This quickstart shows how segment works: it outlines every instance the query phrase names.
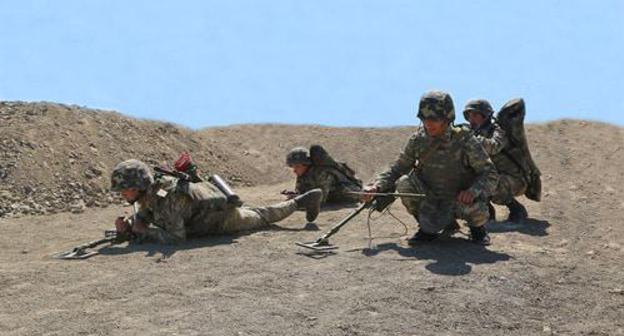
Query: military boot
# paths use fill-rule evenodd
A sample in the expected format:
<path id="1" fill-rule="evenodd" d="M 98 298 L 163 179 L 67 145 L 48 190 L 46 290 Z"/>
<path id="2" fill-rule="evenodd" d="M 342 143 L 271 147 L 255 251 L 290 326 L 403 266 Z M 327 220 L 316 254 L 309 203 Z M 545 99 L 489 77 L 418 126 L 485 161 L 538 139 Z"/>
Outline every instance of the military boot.
<path id="1" fill-rule="evenodd" d="M 510 203 L 506 204 L 509 210 L 509 215 L 507 221 L 516 223 L 521 222 L 527 219 L 528 215 L 528 213 L 525 207 L 520 203 L 517 200 L 513 199 Z"/>
<path id="2" fill-rule="evenodd" d="M 456 219 L 453 219 L 450 224 L 445 227 L 440 235 L 440 236 L 445 237 L 450 237 L 454 234 L 460 231 L 460 226 Z"/>
<path id="3" fill-rule="evenodd" d="M 434 234 L 424 232 L 421 228 L 415 235 L 408 239 L 408 245 L 412 246 L 416 246 L 420 243 L 424 242 L 428 242 L 434 240 L 439 237 L 439 235 L 434 233 Z"/>
<path id="4" fill-rule="evenodd" d="M 323 194 L 322 189 L 316 188 L 318 189 L 313 189 L 305 193 L 294 198 L 295 204 L 298 206 L 296 207 L 305 209 L 306 213 L 306 220 L 309 222 L 313 222 L 317 217 L 320 211 L 320 207 Z"/>
<path id="5" fill-rule="evenodd" d="M 481 245 L 490 245 L 490 238 L 484 226 L 476 227 L 470 226 L 470 233 L 471 241 L 474 243 Z"/>

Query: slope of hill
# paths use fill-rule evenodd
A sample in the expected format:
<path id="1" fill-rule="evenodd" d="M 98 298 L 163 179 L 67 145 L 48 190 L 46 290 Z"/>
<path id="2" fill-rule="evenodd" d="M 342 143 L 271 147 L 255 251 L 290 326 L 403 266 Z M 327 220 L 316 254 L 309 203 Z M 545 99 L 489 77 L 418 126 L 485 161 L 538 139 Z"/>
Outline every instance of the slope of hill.
<path id="1" fill-rule="evenodd" d="M 131 119 L 114 112 L 94 110 L 58 104 L 41 103 L 2 102 L 0 108 L 0 217 L 22 214 L 39 214 L 70 210 L 79 212 L 86 206 L 104 206 L 115 201 L 108 192 L 110 172 L 116 163 L 129 158 L 137 158 L 155 166 L 173 162 L 180 152 L 186 150 L 193 153 L 195 160 L 207 170 L 222 173 L 230 180 L 240 185 L 251 184 L 255 177 L 255 171 L 238 165 L 238 159 L 231 156 L 228 150 L 219 144 L 218 139 L 204 139 L 201 143 L 196 140 L 192 131 L 169 123 Z"/>

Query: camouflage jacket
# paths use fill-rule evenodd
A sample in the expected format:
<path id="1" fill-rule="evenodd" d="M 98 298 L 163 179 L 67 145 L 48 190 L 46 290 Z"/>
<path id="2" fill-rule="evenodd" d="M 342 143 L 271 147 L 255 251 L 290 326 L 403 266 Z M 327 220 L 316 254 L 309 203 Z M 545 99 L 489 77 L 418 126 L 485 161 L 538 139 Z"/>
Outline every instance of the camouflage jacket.
<path id="1" fill-rule="evenodd" d="M 361 191 L 361 186 L 350 180 L 335 168 L 310 165 L 306 173 L 296 179 L 295 191 L 300 194 L 316 188 L 322 188 L 323 194 L 322 203 L 330 202 L 346 202 L 350 201 L 357 202 L 360 196 L 347 194 L 348 191 Z"/>
<path id="2" fill-rule="evenodd" d="M 486 152 L 490 157 L 496 167 L 499 174 L 510 175 L 520 178 L 523 178 L 523 172 L 505 153 L 505 149 L 510 146 L 509 140 L 504 130 L 496 123 L 491 122 L 476 130 L 476 137 L 483 146 Z"/>
<path id="3" fill-rule="evenodd" d="M 140 208 L 137 218 L 149 225 L 146 233 L 137 238 L 141 241 L 150 241 L 168 244 L 178 243 L 183 241 L 188 237 L 205 235 L 218 233 L 229 211 L 233 211 L 232 207 L 228 205 L 225 196 L 214 186 L 208 182 L 193 183 L 181 181 L 171 176 L 163 176 L 156 179 L 146 192 L 138 201 Z"/>
<path id="4" fill-rule="evenodd" d="M 468 128 L 450 126 L 444 135 L 438 138 L 429 137 L 422 127 L 411 137 L 396 161 L 385 171 L 377 175 L 375 183 L 382 191 L 390 189 L 398 178 L 414 169 L 416 175 L 424 185 L 428 197 L 443 199 L 454 199 L 460 191 L 467 190 L 473 193 L 476 197 L 488 197 L 494 191 L 498 181 L 498 175 L 494 165 L 480 144 Z"/>

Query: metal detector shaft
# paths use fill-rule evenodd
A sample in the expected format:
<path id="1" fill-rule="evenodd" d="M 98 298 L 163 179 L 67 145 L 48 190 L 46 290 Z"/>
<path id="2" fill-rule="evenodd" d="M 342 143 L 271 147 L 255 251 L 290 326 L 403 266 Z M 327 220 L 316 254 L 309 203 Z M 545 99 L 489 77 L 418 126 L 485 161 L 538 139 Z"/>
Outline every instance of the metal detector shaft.
<path id="1" fill-rule="evenodd" d="M 372 205 L 372 201 L 363 204 L 357 209 L 325 233 L 315 241 L 311 242 L 294 242 L 298 246 L 314 250 L 318 252 L 324 252 L 332 250 L 338 248 L 330 244 L 328 239 L 340 230 L 340 228 L 346 224 L 352 219 L 365 209 L 370 207 Z"/>
<path id="2" fill-rule="evenodd" d="M 358 215 L 362 211 L 370 206 L 370 203 L 366 202 L 368 203 L 364 203 L 357 209 L 352 213 L 348 216 L 346 217 L 340 222 L 334 226 L 327 232 L 324 235 L 317 239 L 317 242 L 320 242 L 327 241 L 327 239 L 336 233 L 341 229 L 341 227 L 348 223 L 351 219 Z"/>

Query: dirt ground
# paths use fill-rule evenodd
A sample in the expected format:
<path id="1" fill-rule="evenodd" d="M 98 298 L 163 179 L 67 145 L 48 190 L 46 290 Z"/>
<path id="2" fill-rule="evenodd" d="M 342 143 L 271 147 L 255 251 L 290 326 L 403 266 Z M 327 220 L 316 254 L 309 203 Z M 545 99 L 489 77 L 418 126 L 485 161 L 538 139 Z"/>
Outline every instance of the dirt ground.
<path id="1" fill-rule="evenodd" d="M 571 198 L 564 200 L 547 197 L 543 203 L 528 203 L 531 219 L 522 225 L 502 222 L 507 212 L 499 207 L 499 223 L 489 224 L 494 244 L 486 248 L 469 243 L 462 235 L 414 248 L 407 247 L 403 239 L 404 227 L 389 215 L 373 214 L 372 231 L 376 238 L 369 249 L 365 214 L 361 214 L 331 240 L 341 248 L 330 254 L 314 254 L 295 246 L 293 242 L 312 240 L 355 209 L 336 209 L 324 211 L 317 221 L 319 231 L 304 225 L 304 213 L 296 213 L 273 229 L 239 236 L 196 239 L 176 248 L 153 245 L 102 247 L 101 254 L 84 261 L 59 261 L 48 257 L 53 253 L 101 236 L 114 217 L 129 208 L 88 209 L 84 214 L 65 214 L 0 220 L 3 230 L 0 261 L 0 335 L 429 335 L 624 335 L 624 287 L 621 267 L 624 257 L 621 239 L 624 231 L 616 211 L 609 212 L 588 200 L 583 208 L 575 207 Z M 288 185 L 240 189 L 240 193 L 249 203 L 264 204 L 279 200 L 277 193 Z M 409 226 L 409 235 L 415 231 L 414 223 L 397 201 L 392 207 L 392 213 Z M 568 203 L 567 214 L 559 206 Z M 612 203 L 621 211 L 623 204 Z"/>
<path id="2" fill-rule="evenodd" d="M 505 223 L 506 209 L 498 207 L 498 222 L 488 224 L 494 244 L 486 248 L 467 242 L 464 234 L 410 249 L 405 243 L 405 227 L 388 214 L 372 216 L 373 245 L 368 246 L 366 216 L 362 213 L 330 240 L 340 248 L 331 254 L 311 254 L 293 243 L 313 240 L 355 209 L 325 209 L 314 225 L 305 225 L 304 213 L 298 212 L 272 229 L 233 237 L 198 238 L 176 247 L 124 244 L 100 249 L 100 254 L 84 261 L 61 261 L 50 258 L 53 253 L 66 250 L 77 244 L 102 237 L 117 215 L 130 211 L 129 207 L 89 208 L 78 214 L 67 213 L 0 219 L 0 335 L 430 335 L 624 335 L 624 228 L 620 214 L 624 211 L 624 130 L 613 126 L 574 121 L 531 126 L 532 150 L 543 174 L 544 196 L 540 204 L 525 200 L 531 219 L 522 224 Z M 293 186 L 284 180 L 273 185 L 236 188 L 248 204 L 268 204 L 282 200 L 279 191 Z M 407 225 L 410 236 L 417 228 L 400 203 L 395 201 L 390 212 Z"/>

